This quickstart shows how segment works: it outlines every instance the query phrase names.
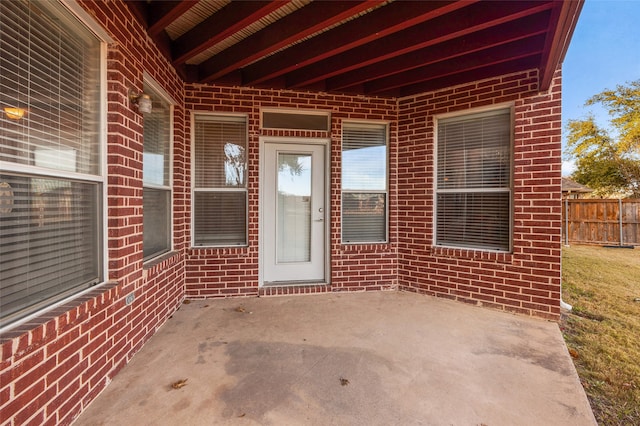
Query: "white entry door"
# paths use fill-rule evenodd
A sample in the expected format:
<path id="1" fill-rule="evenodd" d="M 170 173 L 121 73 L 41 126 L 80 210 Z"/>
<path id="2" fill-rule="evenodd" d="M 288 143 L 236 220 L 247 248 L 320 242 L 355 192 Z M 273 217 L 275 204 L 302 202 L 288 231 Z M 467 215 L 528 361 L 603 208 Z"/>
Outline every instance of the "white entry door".
<path id="1" fill-rule="evenodd" d="M 315 282 L 325 282 L 325 145 L 264 142 L 264 152 L 262 194 L 262 247 L 263 279 L 264 284 L 287 284 Z"/>

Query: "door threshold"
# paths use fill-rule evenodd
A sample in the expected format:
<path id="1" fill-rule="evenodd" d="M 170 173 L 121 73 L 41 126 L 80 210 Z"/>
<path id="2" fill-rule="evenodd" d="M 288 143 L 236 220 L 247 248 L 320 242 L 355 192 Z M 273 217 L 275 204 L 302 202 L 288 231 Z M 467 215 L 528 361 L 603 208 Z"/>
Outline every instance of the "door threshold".
<path id="1" fill-rule="evenodd" d="M 306 281 L 300 281 L 268 282 L 259 287 L 259 296 L 276 296 L 293 295 L 316 294 L 324 294 L 332 292 L 331 284 L 324 281 Z"/>
<path id="2" fill-rule="evenodd" d="M 324 280 L 315 281 L 305 280 L 292 280 L 290 281 L 272 281 L 263 283 L 262 287 L 283 287 L 318 286 L 328 285 L 329 283 Z"/>

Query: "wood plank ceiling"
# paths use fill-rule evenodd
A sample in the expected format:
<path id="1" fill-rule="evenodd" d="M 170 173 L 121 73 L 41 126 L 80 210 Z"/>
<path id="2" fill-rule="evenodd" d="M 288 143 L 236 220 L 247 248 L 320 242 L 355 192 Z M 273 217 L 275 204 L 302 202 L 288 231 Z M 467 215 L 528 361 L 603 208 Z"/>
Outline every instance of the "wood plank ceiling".
<path id="1" fill-rule="evenodd" d="M 535 68 L 540 70 L 540 89 L 547 88 L 558 64 L 562 61 L 584 0 L 557 1 L 551 0 L 519 1 L 354 1 L 276 0 L 272 1 L 187 0 L 177 1 L 145 0 L 126 2 L 150 35 L 186 82 L 282 89 L 294 89 L 386 97 L 403 97 L 503 74 Z"/>

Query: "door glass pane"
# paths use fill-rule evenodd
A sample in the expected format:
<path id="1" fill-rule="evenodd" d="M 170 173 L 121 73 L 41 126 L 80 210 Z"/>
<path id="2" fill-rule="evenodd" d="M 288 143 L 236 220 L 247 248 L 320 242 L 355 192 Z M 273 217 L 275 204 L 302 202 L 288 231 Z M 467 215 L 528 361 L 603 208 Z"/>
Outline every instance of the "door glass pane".
<path id="1" fill-rule="evenodd" d="M 277 196 L 277 263 L 309 262 L 311 257 L 311 154 L 278 153 Z"/>

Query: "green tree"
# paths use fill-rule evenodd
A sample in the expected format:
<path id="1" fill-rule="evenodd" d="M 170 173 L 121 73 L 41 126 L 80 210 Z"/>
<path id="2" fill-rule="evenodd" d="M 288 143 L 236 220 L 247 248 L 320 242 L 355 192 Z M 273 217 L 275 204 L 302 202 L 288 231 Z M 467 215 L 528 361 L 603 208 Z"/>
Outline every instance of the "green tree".
<path id="1" fill-rule="evenodd" d="M 595 122 L 593 115 L 581 120 L 569 120 L 567 127 L 568 133 L 566 155 L 576 163 L 576 170 L 572 176 L 573 179 L 594 189 L 598 196 L 626 195 L 640 199 L 640 79 L 625 85 L 618 85 L 615 90 L 606 90 L 590 98 L 585 105 L 589 106 L 599 104 L 607 110 L 611 118 L 610 123 L 613 135 L 609 131 L 598 126 Z"/>

